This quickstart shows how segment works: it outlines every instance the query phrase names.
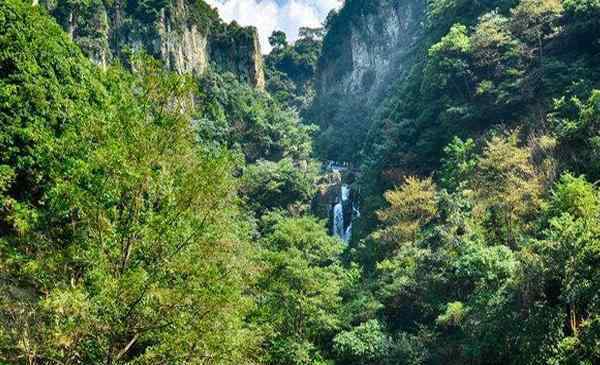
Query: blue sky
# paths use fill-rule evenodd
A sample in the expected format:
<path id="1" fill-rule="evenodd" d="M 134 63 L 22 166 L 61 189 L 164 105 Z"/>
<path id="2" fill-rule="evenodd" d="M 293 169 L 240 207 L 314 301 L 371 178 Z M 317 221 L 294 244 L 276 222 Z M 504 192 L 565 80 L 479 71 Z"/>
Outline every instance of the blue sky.
<path id="1" fill-rule="evenodd" d="M 228 22 L 234 20 L 243 25 L 252 25 L 257 27 L 260 36 L 262 53 L 267 53 L 271 50 L 268 41 L 269 35 L 275 30 L 283 30 L 291 42 L 298 38 L 298 28 L 305 26 L 315 27 L 320 26 L 330 10 L 341 5 L 341 0 L 206 0 L 210 4 L 217 7 L 222 18 Z"/>

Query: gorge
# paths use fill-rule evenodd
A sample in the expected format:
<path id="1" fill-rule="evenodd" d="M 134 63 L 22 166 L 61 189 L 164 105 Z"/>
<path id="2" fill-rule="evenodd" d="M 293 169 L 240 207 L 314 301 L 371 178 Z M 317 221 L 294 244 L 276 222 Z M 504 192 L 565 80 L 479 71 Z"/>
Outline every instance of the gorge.
<path id="1" fill-rule="evenodd" d="M 0 0 L 0 290 L 0 365 L 150 364 L 255 365 L 600 365 L 600 55 L 600 3 L 596 0 L 345 0 L 324 19 L 322 27 L 302 27 L 293 43 L 283 31 L 272 32 L 268 45 L 260 44 L 257 28 L 225 22 L 205 0 Z M 293 9 L 301 0 L 276 0 L 268 4 Z"/>

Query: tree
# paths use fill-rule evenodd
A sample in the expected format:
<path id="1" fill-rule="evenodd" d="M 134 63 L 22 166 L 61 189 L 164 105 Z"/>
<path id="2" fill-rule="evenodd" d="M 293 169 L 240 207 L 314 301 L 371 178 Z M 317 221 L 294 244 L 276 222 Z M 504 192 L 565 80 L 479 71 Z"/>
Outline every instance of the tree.
<path id="1" fill-rule="evenodd" d="M 580 361 L 598 361 L 597 345 L 592 345 L 600 336 L 597 325 L 598 317 L 598 304 L 597 293 L 599 289 L 597 284 L 600 272 L 592 263 L 598 261 L 600 244 L 597 237 L 600 230 L 598 219 L 600 215 L 600 196 L 596 188 L 581 177 L 576 178 L 566 173 L 554 188 L 549 226 L 544 232 L 544 237 L 533 246 L 534 252 L 540 255 L 546 286 L 550 295 L 549 301 L 555 305 L 560 304 L 561 319 L 566 330 L 565 337 L 560 340 L 559 351 L 551 361 L 567 363 L 576 363 Z"/>
<path id="2" fill-rule="evenodd" d="M 383 331 L 382 325 L 376 320 L 370 320 L 348 331 L 339 333 L 334 339 L 333 344 L 333 348 L 340 360 L 350 364 L 376 364 L 381 362 L 386 356 L 389 349 L 391 340 Z"/>
<path id="3" fill-rule="evenodd" d="M 472 93 L 471 77 L 471 73 L 469 69 L 469 58 L 472 51 L 471 42 L 468 36 L 466 26 L 460 24 L 456 24 L 451 28 L 450 32 L 428 50 L 429 60 L 424 72 L 425 74 L 423 88 L 436 88 L 439 90 L 451 90 L 451 93 L 466 98 Z"/>
<path id="4" fill-rule="evenodd" d="M 287 35 L 282 31 L 274 31 L 270 37 L 269 38 L 269 42 L 272 47 L 276 49 L 281 49 L 287 47 L 288 44 L 287 39 Z"/>
<path id="5" fill-rule="evenodd" d="M 451 143 L 444 149 L 446 156 L 442 161 L 442 167 L 440 173 L 440 179 L 442 186 L 450 191 L 456 191 L 463 187 L 473 175 L 477 162 L 475 154 L 475 143 L 471 138 L 463 142 L 460 138 L 455 137 Z"/>
<path id="6" fill-rule="evenodd" d="M 565 0 L 563 4 L 565 11 L 566 22 L 569 33 L 573 36 L 576 43 L 584 46 L 584 49 L 589 49 L 593 51 L 599 48 L 594 44 L 600 34 L 600 23 L 599 19 L 600 9 L 600 4 L 595 0 Z"/>
<path id="7" fill-rule="evenodd" d="M 299 38 L 303 39 L 316 40 L 322 40 L 324 36 L 324 29 L 320 27 L 313 28 L 309 27 L 302 27 L 300 28 L 299 29 Z"/>
<path id="8" fill-rule="evenodd" d="M 344 285 L 346 274 L 339 261 L 339 255 L 342 249 L 341 242 L 337 239 L 328 235 L 322 224 L 311 217 L 287 218 L 278 214 L 272 214 L 264 218 L 263 225 L 267 228 L 261 241 L 262 259 L 264 266 L 257 283 L 259 290 L 256 316 L 258 323 L 262 323 L 270 329 L 264 344 L 265 352 L 265 364 L 321 364 L 326 362 L 326 352 L 322 347 L 334 334 L 339 325 L 338 316 L 341 305 L 341 290 Z"/>
<path id="9" fill-rule="evenodd" d="M 488 142 L 478 162 L 473 187 L 476 195 L 477 211 L 487 216 L 489 231 L 499 242 L 503 242 L 512 247 L 517 243 L 519 234 L 524 233 L 535 218 L 535 214 L 541 205 L 540 195 L 542 190 L 542 183 L 535 168 L 530 160 L 530 151 L 526 148 L 517 147 L 517 135 L 513 133 L 506 137 L 493 136 Z"/>
<path id="10" fill-rule="evenodd" d="M 406 180 L 404 185 L 399 189 L 386 192 L 385 197 L 390 206 L 387 208 L 378 212 L 378 217 L 388 227 L 377 235 L 387 241 L 392 241 L 395 248 L 404 242 L 414 240 L 421 227 L 428 223 L 437 214 L 436 191 L 436 187 L 431 179 L 426 179 L 420 180 L 410 176 Z"/>
<path id="11" fill-rule="evenodd" d="M 163 72 L 157 62 L 136 58 L 135 76 L 117 67 L 103 73 L 90 63 L 57 26 L 40 12 L 17 0 L 0 4 L 0 38 L 4 69 L 0 82 L 2 86 L 0 116 L 2 131 L 0 214 L 0 252 L 5 259 L 1 265 L 3 298 L 0 302 L 0 356 L 3 361 L 19 364 L 73 363 L 140 364 L 199 362 L 239 364 L 247 359 L 255 341 L 248 337 L 242 320 L 252 300 L 246 295 L 248 279 L 240 277 L 251 272 L 247 242 L 248 226 L 236 203 L 236 181 L 232 174 L 238 161 L 225 150 L 206 152 L 197 144 L 190 117 L 192 84 L 188 78 Z"/>
<path id="12" fill-rule="evenodd" d="M 267 75 L 267 90 L 271 93 L 281 102 L 296 109 L 302 113 L 308 108 L 315 93 L 314 86 L 314 78 L 316 74 L 316 65 L 321 49 L 323 34 L 322 28 L 300 28 L 299 37 L 292 45 L 288 45 L 282 32 L 274 32 L 271 38 L 275 43 L 274 48 L 265 60 Z M 277 41 L 280 37 L 284 40 Z"/>
<path id="13" fill-rule="evenodd" d="M 310 156 L 312 149 L 311 135 L 316 131 L 314 127 L 302 124 L 297 113 L 283 105 L 269 95 L 237 80 L 233 74 L 220 75 L 215 73 L 208 73 L 199 80 L 199 105 L 200 112 L 196 114 L 198 131 L 201 142 L 206 145 L 214 145 L 238 150 L 245 156 L 245 160 L 250 163 L 255 162 L 260 159 L 275 161 L 285 158 L 289 158 L 293 160 L 307 160 Z"/>
<path id="14" fill-rule="evenodd" d="M 279 209 L 298 213 L 309 210 L 310 203 L 316 192 L 315 184 L 318 174 L 318 167 L 314 164 L 296 163 L 288 158 L 277 162 L 261 161 L 247 167 L 244 172 L 240 191 L 258 218 L 268 211 Z"/>
<path id="15" fill-rule="evenodd" d="M 575 172 L 587 175 L 595 179 L 600 178 L 600 167 L 598 158 L 600 154 L 600 140 L 597 135 L 600 127 L 600 90 L 592 90 L 588 100 L 582 100 L 576 96 L 569 98 L 563 97 L 554 101 L 554 109 L 548 117 L 553 131 L 559 142 L 558 149 L 563 159 L 570 167 Z"/>

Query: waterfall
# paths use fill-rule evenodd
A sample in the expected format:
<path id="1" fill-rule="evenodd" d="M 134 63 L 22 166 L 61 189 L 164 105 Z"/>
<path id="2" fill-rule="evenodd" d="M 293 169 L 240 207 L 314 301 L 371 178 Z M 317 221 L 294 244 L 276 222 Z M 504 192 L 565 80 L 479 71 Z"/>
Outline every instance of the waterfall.
<path id="1" fill-rule="evenodd" d="M 347 185 L 343 184 L 341 188 L 341 198 L 342 202 L 346 202 L 349 199 L 350 195 L 350 189 Z"/>
<path id="2" fill-rule="evenodd" d="M 350 240 L 352 236 L 352 223 L 350 223 L 346 229 L 342 238 L 344 242 L 348 243 Z"/>
<path id="3" fill-rule="evenodd" d="M 334 206 L 333 213 L 333 234 L 343 238 L 344 234 L 344 225 L 343 206 L 342 201 L 340 201 Z"/>
<path id="4" fill-rule="evenodd" d="M 360 213 L 356 204 L 351 196 L 351 188 L 346 184 L 342 184 L 335 199 L 335 203 L 332 208 L 332 235 L 340 237 L 346 244 L 351 240 L 352 234 L 352 224 L 353 219 L 360 217 Z M 326 167 L 327 170 L 337 173 L 344 173 L 348 168 L 348 164 L 338 163 L 330 160 Z M 345 217 L 350 216 L 350 221 L 346 222 Z M 348 209 L 352 210 L 350 215 L 343 213 L 349 213 Z"/>
<path id="5" fill-rule="evenodd" d="M 341 193 L 340 191 L 339 201 L 334 205 L 333 210 L 333 222 L 332 227 L 333 235 L 340 237 L 345 243 L 349 242 L 351 237 L 352 231 L 352 220 L 347 224 L 344 218 L 344 205 L 346 205 L 350 199 L 350 193 L 351 191 L 349 186 L 344 183 L 341 187 Z M 354 207 L 352 207 L 354 216 Z"/>

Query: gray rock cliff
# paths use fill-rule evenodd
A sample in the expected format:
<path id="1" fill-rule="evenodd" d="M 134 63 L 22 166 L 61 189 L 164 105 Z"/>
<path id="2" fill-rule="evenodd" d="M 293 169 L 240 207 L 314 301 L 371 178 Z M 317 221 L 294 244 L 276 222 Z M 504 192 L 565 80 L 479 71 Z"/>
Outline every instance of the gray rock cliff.
<path id="1" fill-rule="evenodd" d="M 223 23 L 214 9 L 201 0 L 158 0 L 150 1 L 126 0 L 91 0 L 83 2 L 68 2 L 60 0 L 33 0 L 33 3 L 45 7 L 57 20 L 90 58 L 100 66 L 104 66 L 116 60 L 127 62 L 126 54 L 130 51 L 142 50 L 159 59 L 170 69 L 180 73 L 202 74 L 213 64 L 217 70 L 233 72 L 242 80 L 246 81 L 260 89 L 264 88 L 264 74 L 262 57 L 256 28 Z"/>

